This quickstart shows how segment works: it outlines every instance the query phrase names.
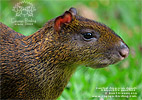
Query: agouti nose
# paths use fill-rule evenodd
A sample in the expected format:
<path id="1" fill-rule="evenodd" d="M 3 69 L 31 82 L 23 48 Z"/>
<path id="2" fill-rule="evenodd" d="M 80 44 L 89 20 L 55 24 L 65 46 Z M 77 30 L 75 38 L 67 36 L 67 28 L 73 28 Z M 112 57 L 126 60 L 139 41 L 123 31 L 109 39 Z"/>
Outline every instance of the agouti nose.
<path id="1" fill-rule="evenodd" d="M 123 59 L 127 57 L 129 53 L 129 48 L 127 47 L 128 46 L 123 43 L 121 43 L 121 50 L 120 48 L 119 53 L 122 58 Z"/>

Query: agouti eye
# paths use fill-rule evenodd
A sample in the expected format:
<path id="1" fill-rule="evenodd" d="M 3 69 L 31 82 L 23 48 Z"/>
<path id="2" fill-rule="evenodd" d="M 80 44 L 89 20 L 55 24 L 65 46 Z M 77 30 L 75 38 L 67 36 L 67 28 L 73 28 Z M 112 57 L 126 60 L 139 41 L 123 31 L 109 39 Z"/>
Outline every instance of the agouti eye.
<path id="1" fill-rule="evenodd" d="M 93 34 L 89 32 L 88 33 L 84 33 L 83 36 L 84 38 L 88 40 L 92 38 L 93 38 Z"/>

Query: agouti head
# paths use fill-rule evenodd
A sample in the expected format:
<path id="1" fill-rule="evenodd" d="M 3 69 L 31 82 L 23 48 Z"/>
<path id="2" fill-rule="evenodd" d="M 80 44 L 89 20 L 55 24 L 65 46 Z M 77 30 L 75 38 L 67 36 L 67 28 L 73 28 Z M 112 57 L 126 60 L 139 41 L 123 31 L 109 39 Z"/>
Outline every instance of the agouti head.
<path id="1" fill-rule="evenodd" d="M 129 53 L 129 51 L 128 47 L 124 42 L 115 32 L 105 25 L 95 21 L 88 19 L 85 18 L 78 15 L 77 16 L 77 12 L 75 8 L 70 8 L 70 10 L 65 12 L 64 14 L 56 18 L 54 22 L 54 28 L 55 32 L 54 33 L 56 37 L 59 44 L 65 47 L 64 52 L 65 57 L 71 56 L 69 58 L 73 57 L 72 58 L 71 63 L 74 62 L 74 63 L 89 66 L 95 68 L 99 68 L 104 67 L 108 65 L 113 64 L 127 57 Z"/>

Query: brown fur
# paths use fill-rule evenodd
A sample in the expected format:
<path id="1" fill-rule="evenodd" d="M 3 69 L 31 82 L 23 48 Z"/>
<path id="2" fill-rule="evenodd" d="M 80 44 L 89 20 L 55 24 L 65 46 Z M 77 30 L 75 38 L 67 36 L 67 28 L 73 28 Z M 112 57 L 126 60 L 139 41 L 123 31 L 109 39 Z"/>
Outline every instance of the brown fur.
<path id="1" fill-rule="evenodd" d="M 0 24 L 0 56 L 1 78 L 1 99 L 12 99 L 55 99 L 60 96 L 63 90 L 67 84 L 73 72 L 74 72 L 78 65 L 84 65 L 96 68 L 104 67 L 110 64 L 120 61 L 119 57 L 115 57 L 115 52 L 120 49 L 120 42 L 123 42 L 125 44 L 121 38 L 114 33 L 111 29 L 104 25 L 100 23 L 82 17 L 76 14 L 70 10 L 72 14 L 72 21 L 67 23 L 68 22 L 62 23 L 60 29 L 57 25 L 58 32 L 54 29 L 55 19 L 49 21 L 39 30 L 35 33 L 29 36 L 25 36 L 12 30 L 12 29 L 1 23 Z M 99 34 L 99 38 L 95 41 L 96 40 L 90 41 L 86 41 L 82 40 L 82 36 L 83 35 L 79 34 L 87 30 L 93 30 Z M 61 21 L 57 19 L 57 17 L 56 20 Z"/>

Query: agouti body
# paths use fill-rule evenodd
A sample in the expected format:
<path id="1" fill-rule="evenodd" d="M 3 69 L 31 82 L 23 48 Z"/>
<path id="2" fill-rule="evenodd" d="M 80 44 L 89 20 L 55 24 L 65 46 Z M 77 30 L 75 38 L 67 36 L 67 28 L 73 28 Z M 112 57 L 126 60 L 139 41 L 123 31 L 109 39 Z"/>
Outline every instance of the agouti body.
<path id="1" fill-rule="evenodd" d="M 39 30 L 33 34 L 29 36 L 25 36 L 21 34 L 16 32 L 4 24 L 0 23 L 0 61 L 1 73 L 0 71 L 1 77 L 1 99 L 57 99 L 61 94 L 72 74 L 76 69 L 78 65 L 85 65 L 94 68 L 99 68 L 104 67 L 117 62 L 123 59 L 128 56 L 129 50 L 127 46 L 121 38 L 117 35 L 109 28 L 105 25 L 92 20 L 87 19 L 78 15 L 75 8 L 71 8 L 68 12 L 67 10 L 63 15 L 49 21 Z"/>

